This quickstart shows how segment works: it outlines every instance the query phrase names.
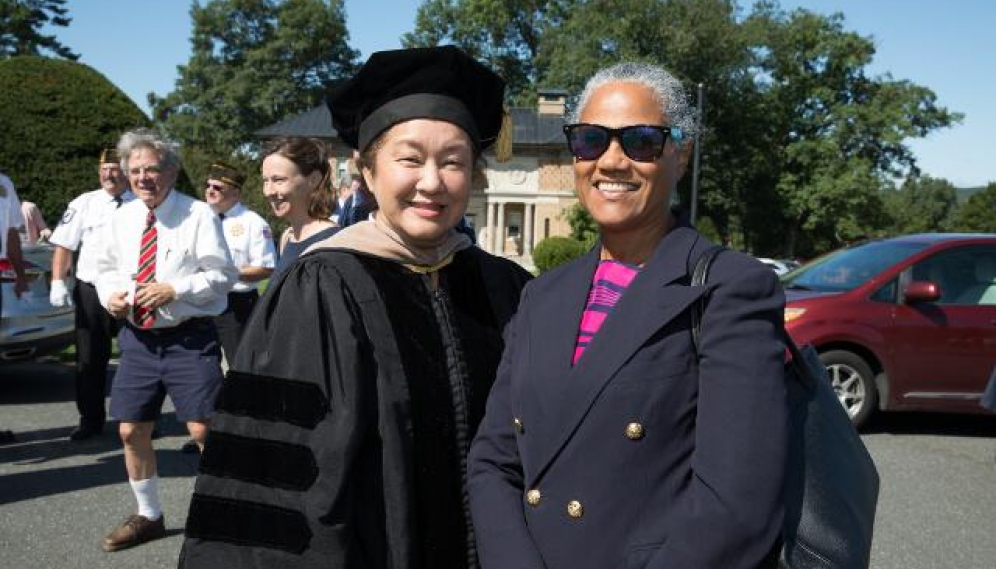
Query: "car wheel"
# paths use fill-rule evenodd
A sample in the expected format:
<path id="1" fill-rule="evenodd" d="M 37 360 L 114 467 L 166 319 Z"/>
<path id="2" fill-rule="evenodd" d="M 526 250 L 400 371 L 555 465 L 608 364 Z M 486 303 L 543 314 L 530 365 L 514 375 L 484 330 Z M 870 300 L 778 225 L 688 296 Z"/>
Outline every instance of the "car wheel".
<path id="1" fill-rule="evenodd" d="M 825 366 L 833 388 L 852 422 L 857 427 L 863 425 L 871 415 L 876 405 L 877 395 L 871 368 L 863 358 L 849 351 L 833 350 L 820 354 L 820 359 Z"/>

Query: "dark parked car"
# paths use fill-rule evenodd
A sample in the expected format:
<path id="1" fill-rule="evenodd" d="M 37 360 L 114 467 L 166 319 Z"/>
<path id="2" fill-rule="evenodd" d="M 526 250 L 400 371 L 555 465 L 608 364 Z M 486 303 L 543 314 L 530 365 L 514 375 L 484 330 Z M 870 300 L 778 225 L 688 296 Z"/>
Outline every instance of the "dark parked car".
<path id="1" fill-rule="evenodd" d="M 781 277 L 787 295 L 786 328 L 797 343 L 811 343 L 818 350 L 841 401 L 855 424 L 862 425 L 875 410 L 919 410 L 982 413 L 979 401 L 996 362 L 996 234 L 918 234 L 866 242 L 830 253 Z"/>
<path id="2" fill-rule="evenodd" d="M 73 343 L 75 324 L 73 307 L 57 308 L 49 303 L 49 269 L 51 265 L 52 249 L 50 245 L 34 245 L 22 245 L 29 285 L 28 290 L 18 299 L 14 293 L 14 272 L 8 261 L 0 259 L 0 292 L 3 296 L 2 311 L 0 318 L 0 364 L 31 359 L 61 351 Z"/>

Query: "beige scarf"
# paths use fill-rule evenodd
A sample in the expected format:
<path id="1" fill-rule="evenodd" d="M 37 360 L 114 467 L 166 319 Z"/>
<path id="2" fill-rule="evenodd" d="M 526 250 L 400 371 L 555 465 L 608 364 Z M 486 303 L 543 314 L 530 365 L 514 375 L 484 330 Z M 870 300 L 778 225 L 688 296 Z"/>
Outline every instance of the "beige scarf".
<path id="1" fill-rule="evenodd" d="M 303 254 L 316 250 L 333 248 L 356 251 L 399 262 L 415 272 L 430 273 L 438 270 L 448 264 L 452 259 L 453 254 L 473 245 L 467 236 L 452 229 L 437 247 L 428 249 L 415 246 L 407 242 L 396 232 L 386 227 L 382 227 L 372 220 L 367 220 L 352 225 L 338 232 L 329 238 L 311 245 Z"/>

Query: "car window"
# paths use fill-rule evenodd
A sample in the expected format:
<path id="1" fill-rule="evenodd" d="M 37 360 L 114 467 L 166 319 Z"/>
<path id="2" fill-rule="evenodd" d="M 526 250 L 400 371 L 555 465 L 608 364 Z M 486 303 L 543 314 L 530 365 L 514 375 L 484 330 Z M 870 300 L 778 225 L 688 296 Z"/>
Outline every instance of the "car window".
<path id="1" fill-rule="evenodd" d="M 912 280 L 929 281 L 939 286 L 941 290 L 941 298 L 936 303 L 941 304 L 979 305 L 988 304 L 996 305 L 996 248 L 981 246 L 966 246 L 939 252 L 917 263 L 912 269 Z"/>
<path id="2" fill-rule="evenodd" d="M 888 283 L 881 287 L 870 297 L 873 302 L 897 303 L 898 284 L 899 278 L 897 277 L 890 280 Z"/>
<path id="3" fill-rule="evenodd" d="M 786 275 L 782 280 L 784 286 L 789 289 L 802 289 L 826 292 L 841 292 L 851 290 L 861 285 L 887 268 L 925 248 L 927 243 L 874 241 L 868 243 L 836 251 L 812 262 Z"/>

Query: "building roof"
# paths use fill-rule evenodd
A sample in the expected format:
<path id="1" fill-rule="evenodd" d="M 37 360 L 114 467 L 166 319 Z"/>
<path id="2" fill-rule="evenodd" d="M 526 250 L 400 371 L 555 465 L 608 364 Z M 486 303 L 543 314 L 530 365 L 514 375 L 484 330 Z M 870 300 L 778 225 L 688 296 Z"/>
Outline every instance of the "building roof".
<path id="1" fill-rule="evenodd" d="M 565 121 L 564 117 L 555 115 L 542 115 L 532 109 L 524 108 L 512 108 L 511 112 L 514 133 L 513 146 L 542 146 L 563 144 L 563 136 L 562 127 Z M 338 138 L 336 132 L 331 125 L 331 116 L 327 106 L 323 104 L 259 130 L 254 133 L 258 138 L 273 138 L 281 136 L 301 136 L 328 139 Z"/>
<path id="2" fill-rule="evenodd" d="M 300 114 L 291 117 L 264 128 L 257 130 L 254 134 L 261 138 L 273 138 L 281 136 L 292 136 L 313 137 L 326 139 L 337 138 L 337 134 L 331 125 L 331 115 L 326 105 L 322 104 Z"/>

